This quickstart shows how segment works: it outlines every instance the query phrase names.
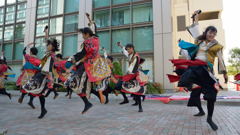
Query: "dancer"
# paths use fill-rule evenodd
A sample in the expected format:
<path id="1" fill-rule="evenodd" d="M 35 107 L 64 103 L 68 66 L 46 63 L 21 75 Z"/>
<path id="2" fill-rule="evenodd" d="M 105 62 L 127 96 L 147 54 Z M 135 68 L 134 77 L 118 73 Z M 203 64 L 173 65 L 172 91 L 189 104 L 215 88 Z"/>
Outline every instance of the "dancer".
<path id="1" fill-rule="evenodd" d="M 208 26 L 204 33 L 196 38 L 195 44 L 187 43 L 183 41 L 180 41 L 179 46 L 183 49 L 187 50 L 187 52 L 192 60 L 182 60 L 184 59 L 176 60 L 172 60 L 175 66 L 184 65 L 190 66 L 186 70 L 181 76 L 178 85 L 180 87 L 185 87 L 191 90 L 194 83 L 202 88 L 200 89 L 195 89 L 194 95 L 192 93 L 189 102 L 189 106 L 193 102 L 192 104 L 196 104 L 200 103 L 200 94 L 203 93 L 204 95 L 204 99 L 207 100 L 207 107 L 208 111 L 207 122 L 213 130 L 217 130 L 218 126 L 214 123 L 212 119 L 217 93 L 219 89 L 219 83 L 213 74 L 213 69 L 214 61 L 215 57 L 218 57 L 219 65 L 219 73 L 223 74 L 224 79 L 227 84 L 228 78 L 226 70 L 222 56 L 222 52 L 223 46 L 218 43 L 215 37 L 217 33 L 217 29 L 213 26 Z M 198 13 L 194 12 L 194 22 L 191 28 L 198 28 Z M 204 114 L 199 114 L 202 115 Z"/>
<path id="2" fill-rule="evenodd" d="M 107 54 L 107 52 L 105 48 L 102 48 L 102 49 L 104 52 L 104 57 L 106 60 L 112 72 L 112 74 L 109 78 L 108 76 L 108 79 L 105 85 L 106 86 L 104 91 L 103 92 L 103 96 L 104 94 L 106 101 L 105 99 L 105 104 L 108 104 L 109 100 L 109 95 L 112 91 L 117 97 L 118 94 L 114 88 L 115 87 L 112 87 L 110 83 L 111 83 L 111 76 L 112 78 L 115 73 L 114 70 L 113 61 L 113 57 Z"/>
<path id="3" fill-rule="evenodd" d="M 145 61 L 145 59 L 144 58 L 140 58 L 139 69 L 138 70 L 142 72 L 143 72 L 147 71 L 146 75 L 147 74 L 149 70 L 144 70 L 142 69 L 142 65 Z M 133 97 L 133 99 L 135 102 L 135 103 L 131 105 L 136 106 L 138 105 L 137 97 L 133 94 L 131 94 L 131 97 Z M 140 95 L 142 99 L 140 100 L 145 101 L 145 95 Z M 145 87 L 144 87 L 145 89 L 147 88 Z"/>
<path id="4" fill-rule="evenodd" d="M 69 73 L 68 75 L 66 71 L 67 69 L 66 70 L 65 65 L 67 61 L 68 60 L 63 60 L 62 54 L 57 54 L 56 57 L 54 64 L 55 73 L 54 78 L 54 89 L 58 88 L 62 86 L 64 86 L 64 84 L 67 79 L 69 75 Z M 72 91 L 69 87 L 65 88 L 67 89 L 67 94 L 65 95 L 70 97 L 68 98 L 71 99 Z M 56 91 L 55 89 L 54 91 Z"/>
<path id="5" fill-rule="evenodd" d="M 141 95 L 144 95 L 146 91 L 145 91 L 144 87 L 146 86 L 148 79 L 149 78 L 139 70 L 140 60 L 140 56 L 135 51 L 133 44 L 127 44 L 126 47 L 123 47 L 118 41 L 118 46 L 122 48 L 123 54 L 128 57 L 129 67 L 128 65 L 127 73 L 126 75 L 121 77 L 115 75 L 116 79 L 113 78 L 112 81 L 116 83 L 116 90 L 120 90 L 122 95 L 124 99 L 124 101 L 119 104 L 124 104 L 129 103 L 129 101 L 126 95 L 126 93 L 134 94 L 134 95 L 137 100 L 139 107 L 139 112 L 143 112 L 143 111 L 141 103 Z M 117 79 L 119 80 L 116 80 Z"/>
<path id="6" fill-rule="evenodd" d="M 66 84 L 70 86 L 70 88 L 74 91 L 81 97 L 85 104 L 85 106 L 82 112 L 82 114 L 86 113 L 93 105 L 89 102 L 87 97 L 89 96 L 91 90 L 94 83 L 99 83 L 105 78 L 111 75 L 111 71 L 108 65 L 104 59 L 99 55 L 99 40 L 97 36 L 95 36 L 95 35 L 91 29 L 87 27 L 84 28 L 79 30 L 80 34 L 81 33 L 84 40 L 83 44 L 81 44 L 80 48 L 80 52 L 76 53 L 74 56 L 70 57 L 67 63 L 66 64 L 66 68 L 70 68 L 74 63 L 77 69 L 77 70 L 67 82 Z"/>
<path id="7" fill-rule="evenodd" d="M 41 72 L 39 72 L 35 75 L 32 78 L 27 84 L 23 86 L 24 90 L 25 90 L 35 96 L 38 96 L 39 98 L 40 103 L 41 107 L 41 113 L 39 117 L 37 118 L 42 119 L 47 113 L 47 111 L 45 107 L 45 98 L 44 94 L 47 89 L 51 90 L 52 88 L 53 90 L 53 72 L 52 74 L 53 69 L 53 65 L 55 58 L 55 52 L 59 51 L 59 44 L 57 40 L 53 38 L 48 39 L 48 26 L 46 26 L 44 31 L 45 33 L 46 43 L 47 47 L 47 51 L 41 62 L 40 68 Z"/>
<path id="8" fill-rule="evenodd" d="M 32 42 L 25 47 L 23 51 L 23 55 L 25 60 L 25 63 L 22 70 L 22 74 L 19 77 L 17 81 L 17 86 L 21 87 L 20 88 L 21 93 L 22 93 L 18 100 L 19 103 L 21 104 L 23 100 L 25 95 L 27 95 L 27 93 L 23 88 L 22 90 L 22 86 L 26 84 L 36 73 L 40 71 L 39 65 L 41 64 L 41 60 L 37 58 L 36 54 L 37 56 L 38 51 L 36 47 L 32 47 L 30 46 L 34 44 Z M 28 104 L 31 108 L 35 109 L 35 105 L 34 107 L 33 102 L 34 97 L 33 95 L 29 94 L 30 99 L 28 103 Z M 27 52 L 30 52 L 30 54 L 27 54 Z"/>
<path id="9" fill-rule="evenodd" d="M 2 56 L 0 58 L 0 94 L 5 95 L 7 95 L 11 101 L 11 94 L 7 92 L 4 86 L 4 80 L 6 79 L 6 75 L 5 77 L 4 73 L 7 72 L 8 69 L 12 69 L 7 65 L 6 58 L 4 56 L 4 52 L 2 52 Z"/>

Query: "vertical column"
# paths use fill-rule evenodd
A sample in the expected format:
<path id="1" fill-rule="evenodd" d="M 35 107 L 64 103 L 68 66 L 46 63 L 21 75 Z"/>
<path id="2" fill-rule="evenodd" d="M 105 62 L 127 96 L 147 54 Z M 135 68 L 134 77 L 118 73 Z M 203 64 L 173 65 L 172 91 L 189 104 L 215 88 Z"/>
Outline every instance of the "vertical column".
<path id="1" fill-rule="evenodd" d="M 171 73 L 173 71 L 171 63 L 168 61 L 173 57 L 172 44 L 172 21 L 171 4 L 171 0 L 153 0 L 153 15 L 154 43 L 154 77 L 155 81 L 160 83 L 163 87 L 165 89 L 173 89 L 173 85 L 169 83 L 166 74 Z"/>
<path id="2" fill-rule="evenodd" d="M 88 24 L 88 20 L 85 14 L 85 13 L 89 13 L 92 18 L 92 0 L 80 0 L 79 5 L 79 17 L 78 28 L 81 28 L 89 26 L 86 24 Z M 83 41 L 83 40 L 80 33 L 79 35 L 78 33 L 78 44 L 81 44 Z M 79 48 L 79 46 L 81 45 L 78 45 L 78 50 Z"/>
<path id="3" fill-rule="evenodd" d="M 36 16 L 36 12 L 37 0 L 28 0 L 27 2 L 26 17 L 25 32 L 24 44 L 27 45 L 29 43 L 34 41 L 35 29 Z"/>

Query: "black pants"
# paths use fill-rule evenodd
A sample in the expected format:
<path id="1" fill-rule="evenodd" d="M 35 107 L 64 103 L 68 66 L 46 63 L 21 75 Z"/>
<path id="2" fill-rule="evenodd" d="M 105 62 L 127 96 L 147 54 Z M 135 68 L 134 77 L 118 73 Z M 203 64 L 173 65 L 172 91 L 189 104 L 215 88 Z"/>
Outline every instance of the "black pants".
<path id="1" fill-rule="evenodd" d="M 10 96 L 11 94 L 7 92 L 5 88 L 1 88 L 0 90 L 0 94 Z"/>
<path id="2" fill-rule="evenodd" d="M 192 66 L 188 68 L 186 72 L 184 72 L 180 79 L 180 80 L 178 85 L 181 87 L 190 87 L 193 85 L 191 84 L 196 84 L 202 87 L 202 89 L 191 94 L 191 104 L 188 105 L 199 105 L 200 102 L 201 104 L 200 97 L 201 93 L 205 94 L 204 95 L 204 100 L 207 100 L 208 116 L 209 117 L 211 118 L 213 114 L 215 101 L 216 101 L 217 94 L 217 90 L 215 89 L 214 85 L 216 82 L 209 74 L 206 66 Z"/>
<path id="3" fill-rule="evenodd" d="M 202 91 L 204 95 L 204 99 L 207 100 L 216 101 L 217 91 L 214 86 L 214 85 L 216 82 L 216 80 L 215 80 L 210 76 L 206 66 L 191 66 L 185 71 L 181 77 L 179 82 L 178 85 L 180 87 L 184 87 L 191 88 L 193 84 L 196 84 L 202 87 L 203 91 Z"/>

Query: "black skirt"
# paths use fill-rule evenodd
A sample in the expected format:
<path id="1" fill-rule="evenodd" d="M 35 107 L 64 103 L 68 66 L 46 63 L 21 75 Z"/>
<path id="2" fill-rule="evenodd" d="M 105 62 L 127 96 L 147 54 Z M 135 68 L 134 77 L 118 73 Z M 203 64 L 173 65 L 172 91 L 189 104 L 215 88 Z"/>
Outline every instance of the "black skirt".
<path id="1" fill-rule="evenodd" d="M 189 89 L 191 89 L 191 88 L 193 84 L 197 84 L 197 85 L 201 86 L 204 94 L 204 99 L 207 100 L 211 100 L 216 101 L 217 91 L 214 86 L 217 82 L 215 78 L 211 76 L 210 75 L 209 70 L 208 72 L 207 66 L 191 66 L 181 75 L 180 80 L 178 84 L 179 87 L 185 87 Z"/>

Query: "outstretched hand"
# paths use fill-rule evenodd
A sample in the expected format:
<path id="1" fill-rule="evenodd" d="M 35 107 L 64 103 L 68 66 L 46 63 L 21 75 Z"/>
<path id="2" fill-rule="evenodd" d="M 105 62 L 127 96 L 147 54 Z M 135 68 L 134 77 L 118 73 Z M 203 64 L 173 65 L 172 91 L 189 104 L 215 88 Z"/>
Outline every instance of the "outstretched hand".
<path id="1" fill-rule="evenodd" d="M 122 49 L 123 47 L 123 45 L 122 47 L 121 42 L 117 42 L 117 46 L 121 47 Z"/>

